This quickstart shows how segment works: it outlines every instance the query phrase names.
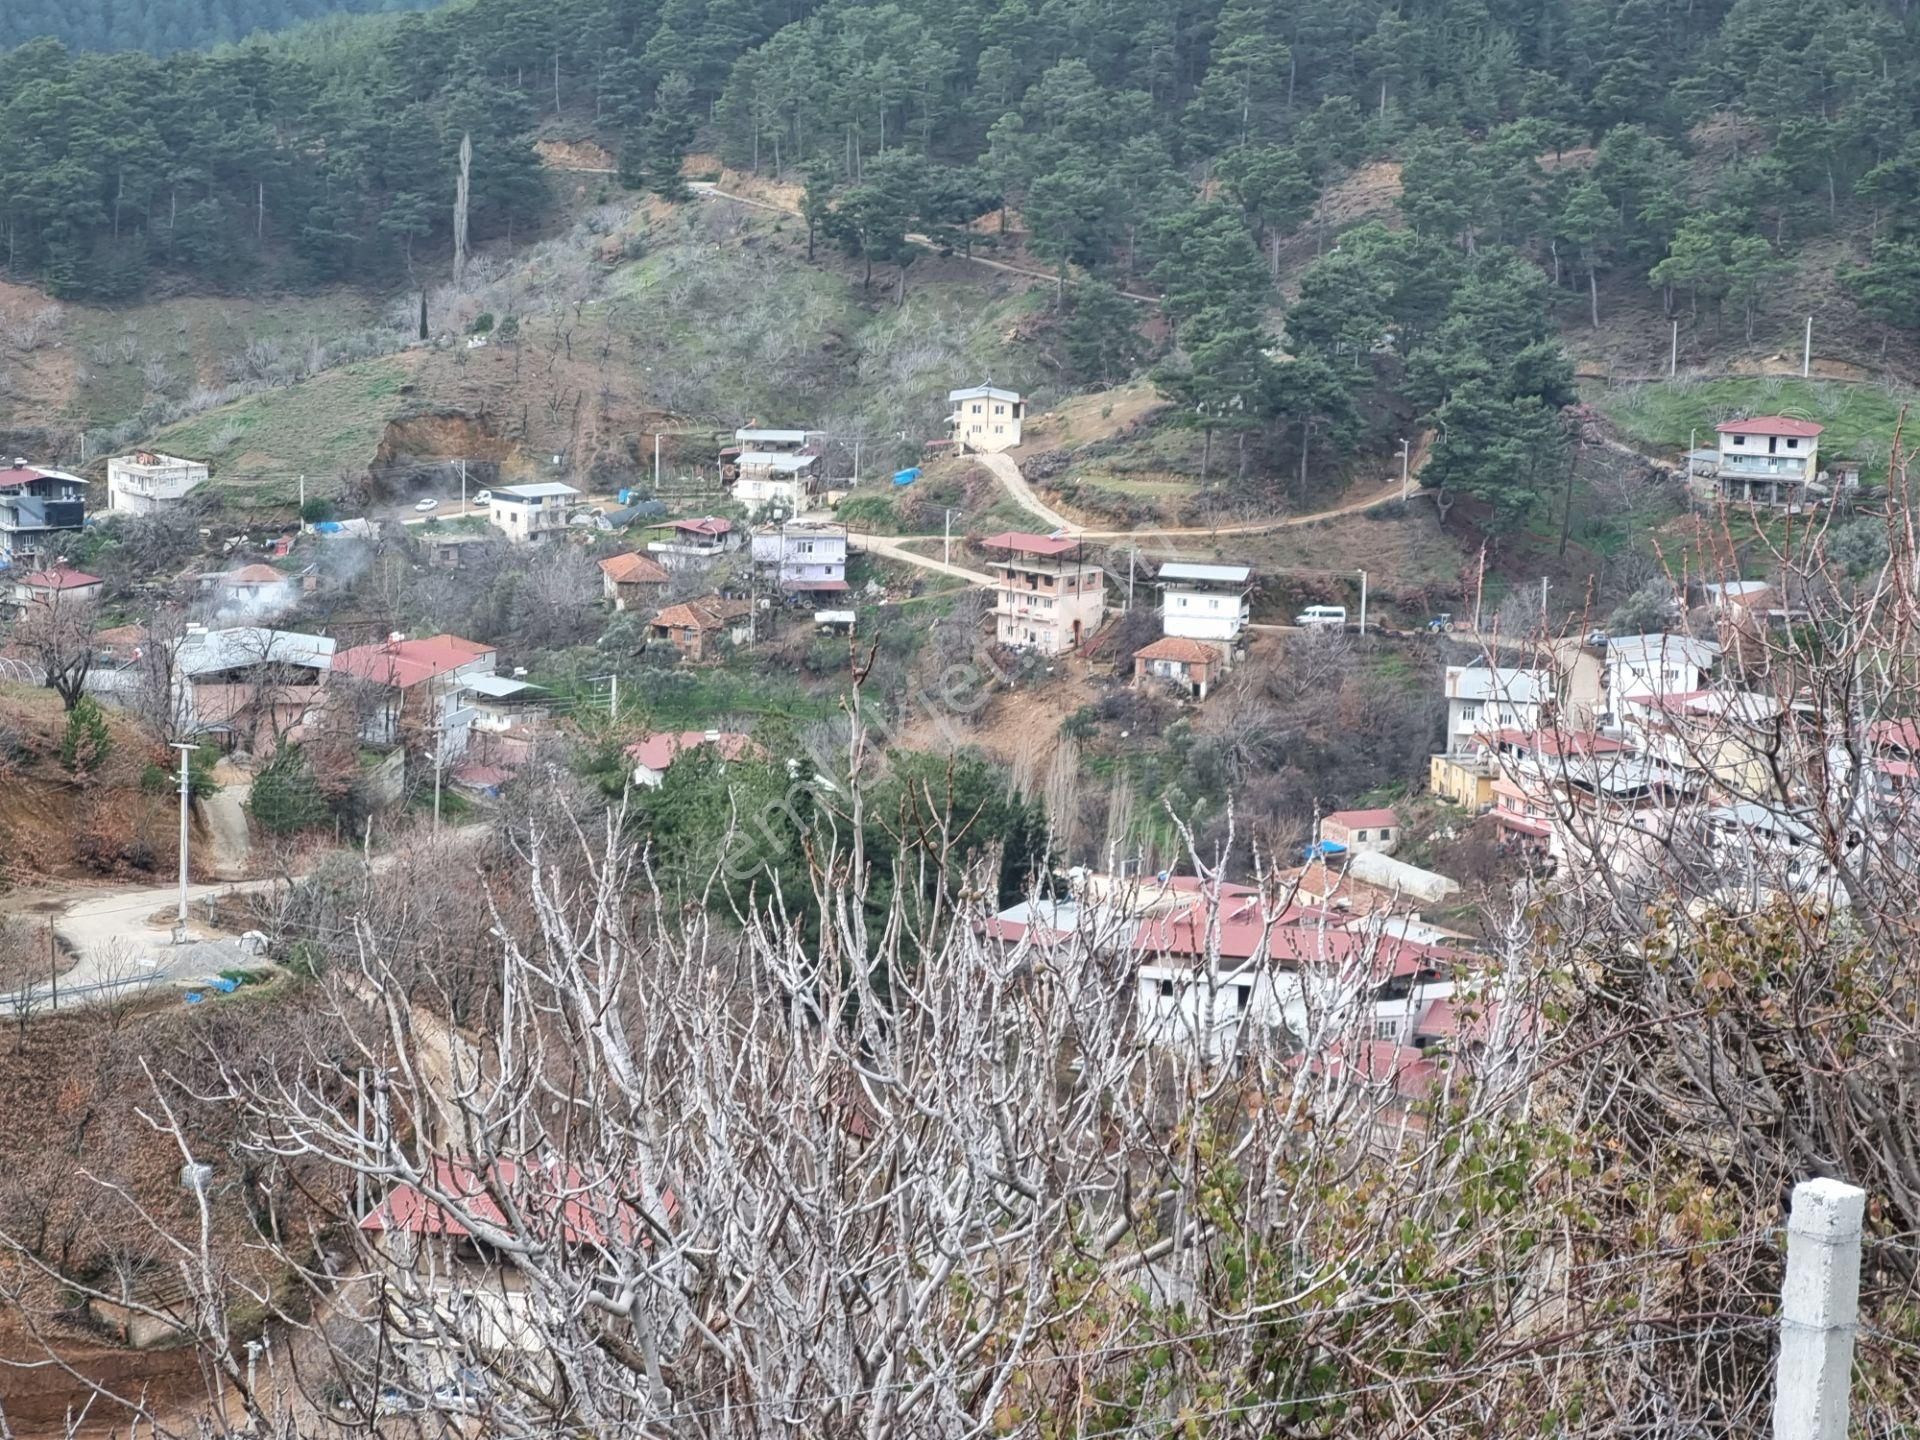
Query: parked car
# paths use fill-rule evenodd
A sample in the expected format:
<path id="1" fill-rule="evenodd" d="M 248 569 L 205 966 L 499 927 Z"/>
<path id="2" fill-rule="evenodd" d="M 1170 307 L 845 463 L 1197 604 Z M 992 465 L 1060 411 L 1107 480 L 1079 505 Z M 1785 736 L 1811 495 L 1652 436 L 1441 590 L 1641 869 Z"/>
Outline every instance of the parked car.
<path id="1" fill-rule="evenodd" d="M 490 504 L 491 497 L 490 490 L 482 489 L 472 496 L 472 504 L 484 506 Z"/>
<path id="2" fill-rule="evenodd" d="M 1595 648 L 1605 648 L 1611 639 L 1609 633 L 1599 628 L 1588 631 L 1584 639 L 1585 646 Z"/>
<path id="3" fill-rule="evenodd" d="M 1343 629 L 1347 622 L 1347 611 L 1344 606 L 1317 605 L 1309 607 L 1294 618 L 1294 624 L 1301 627 Z"/>
<path id="4" fill-rule="evenodd" d="M 427 497 L 418 501 L 414 506 L 415 511 L 423 513 L 432 511 L 437 508 L 438 502 L 435 497 Z"/>

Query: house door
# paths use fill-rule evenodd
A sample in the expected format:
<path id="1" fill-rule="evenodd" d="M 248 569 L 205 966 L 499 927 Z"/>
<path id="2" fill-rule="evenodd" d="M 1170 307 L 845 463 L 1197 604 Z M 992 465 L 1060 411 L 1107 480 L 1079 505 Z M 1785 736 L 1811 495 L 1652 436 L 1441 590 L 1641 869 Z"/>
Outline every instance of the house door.
<path id="1" fill-rule="evenodd" d="M 1077 619 L 1072 622 L 1071 637 L 1071 648 L 1078 649 L 1081 643 L 1082 635 L 1082 622 Z"/>

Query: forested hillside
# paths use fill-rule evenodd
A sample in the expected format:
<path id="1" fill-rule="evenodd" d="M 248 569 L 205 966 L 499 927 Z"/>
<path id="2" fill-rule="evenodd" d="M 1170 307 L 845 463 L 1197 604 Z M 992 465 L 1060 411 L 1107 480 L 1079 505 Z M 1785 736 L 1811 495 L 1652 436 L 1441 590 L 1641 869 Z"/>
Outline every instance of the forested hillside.
<path id="1" fill-rule="evenodd" d="M 356 14 L 421 8 L 429 0 L 93 0 L 77 5 L 54 0 L 8 0 L 0 9 L 0 47 L 13 47 L 38 38 L 55 38 L 71 48 L 102 51 L 135 50 L 158 54 L 240 40 L 258 32 L 278 30 L 335 13 Z"/>
<path id="2" fill-rule="evenodd" d="M 1159 377 L 1215 453 L 1227 441 L 1234 466 L 1289 467 L 1355 435 L 1368 395 L 1382 382 L 1441 430 L 1428 479 L 1485 499 L 1496 531 L 1518 523 L 1562 448 L 1571 374 L 1551 335 L 1565 320 L 1599 320 L 1604 291 L 1624 285 L 1748 335 L 1798 248 L 1812 242 L 1853 248 L 1842 278 L 1885 327 L 1920 324 L 1920 141 L 1914 140 L 1918 21 L 1900 8 L 1845 0 L 1544 3 L 1190 0 L 1058 0 L 932 5 L 920 0 L 468 0 L 445 9 L 206 55 L 73 57 L 42 41 L 0 59 L 0 159 L 8 272 L 69 296 L 131 296 L 160 268 L 210 284 L 401 280 L 426 256 L 447 263 L 459 145 L 473 138 L 471 233 L 478 242 L 538 220 L 545 198 L 527 133 L 543 120 L 612 145 L 627 181 L 675 195 L 683 152 L 716 147 L 732 165 L 805 179 L 810 236 L 900 275 L 920 252 L 910 232 L 962 244 L 962 225 L 1006 202 L 1038 258 L 1107 281 L 1070 291 L 1066 344 L 1083 379 L 1112 380 L 1147 358 L 1117 287 L 1158 289 L 1177 330 Z M 1303 273 L 1289 314 L 1275 285 L 1281 247 L 1328 188 L 1374 160 L 1398 166 L 1401 225 L 1356 231 Z"/>

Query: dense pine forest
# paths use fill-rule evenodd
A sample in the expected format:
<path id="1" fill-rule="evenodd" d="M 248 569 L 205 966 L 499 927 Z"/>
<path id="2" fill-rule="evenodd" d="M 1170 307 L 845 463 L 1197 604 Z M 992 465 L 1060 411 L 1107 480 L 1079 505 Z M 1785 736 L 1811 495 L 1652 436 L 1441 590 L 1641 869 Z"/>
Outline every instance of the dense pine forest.
<path id="1" fill-rule="evenodd" d="M 1572 375 L 1551 335 L 1557 310 L 1599 315 L 1602 287 L 1626 277 L 1681 307 L 1747 326 L 1802 244 L 1837 233 L 1855 248 L 1843 279 L 1887 327 L 1920 324 L 1920 142 L 1915 136 L 1916 19 L 1902 8 L 1836 0 L 1557 0 L 1534 4 L 1357 0 L 1019 0 L 933 5 L 916 0 L 468 0 L 431 12 L 345 22 L 207 54 L 73 54 L 39 39 L 0 59 L 0 172 L 6 272 L 70 297 L 131 297 L 161 270 L 211 285 L 401 281 L 422 255 L 447 255 L 459 144 L 473 138 L 471 234 L 480 241 L 538 221 L 546 196 L 528 135 L 543 122 L 606 140 L 630 183 L 676 194 L 685 150 L 716 147 L 732 165 L 805 178 L 809 233 L 872 267 L 911 263 L 907 233 L 946 234 L 1004 201 L 1022 216 L 1036 254 L 1104 281 L 1074 291 L 1066 342 L 1086 378 L 1112 378 L 1140 360 L 1122 285 L 1160 290 L 1179 345 L 1159 377 L 1209 443 L 1245 464 L 1248 443 L 1299 458 L 1349 436 L 1380 354 L 1405 361 L 1399 388 L 1442 428 L 1429 483 L 1458 484 L 1511 521 L 1556 449 Z M 1284 319 L 1275 312 L 1278 250 L 1329 184 L 1372 159 L 1401 164 L 1403 228 L 1363 227 L 1307 270 Z"/>
<path id="2" fill-rule="evenodd" d="M 40 37 L 53 37 L 73 49 L 104 51 L 135 50 L 158 54 L 237 41 L 257 33 L 283 29 L 335 13 L 354 14 L 422 8 L 430 0 L 87 0 L 79 5 L 56 0 L 8 0 L 0 9 L 0 48 L 12 47 Z"/>

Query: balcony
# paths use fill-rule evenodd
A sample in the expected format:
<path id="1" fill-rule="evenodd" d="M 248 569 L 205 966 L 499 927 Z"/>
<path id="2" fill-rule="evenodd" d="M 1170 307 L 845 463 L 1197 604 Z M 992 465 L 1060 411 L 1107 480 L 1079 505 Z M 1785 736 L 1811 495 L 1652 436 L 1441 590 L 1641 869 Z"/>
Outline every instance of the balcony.
<path id="1" fill-rule="evenodd" d="M 1736 453 L 1723 453 L 1720 458 L 1720 474 L 1742 478 L 1796 480 L 1805 478 L 1809 469 L 1810 456 L 1749 455 Z"/>

